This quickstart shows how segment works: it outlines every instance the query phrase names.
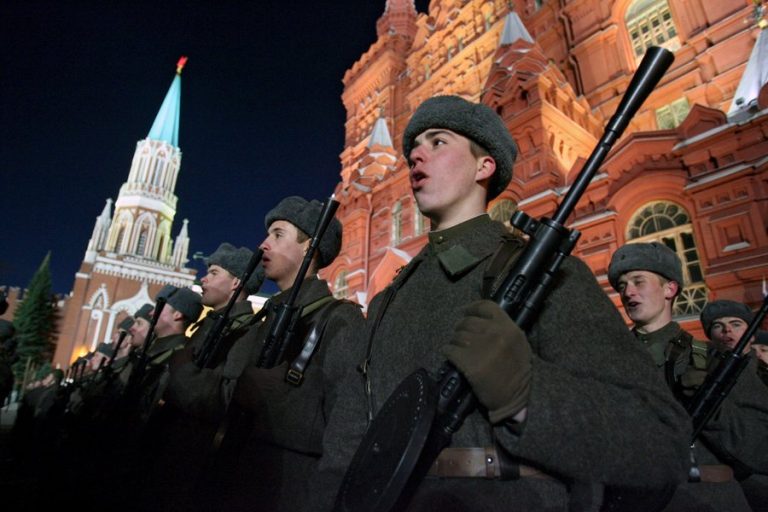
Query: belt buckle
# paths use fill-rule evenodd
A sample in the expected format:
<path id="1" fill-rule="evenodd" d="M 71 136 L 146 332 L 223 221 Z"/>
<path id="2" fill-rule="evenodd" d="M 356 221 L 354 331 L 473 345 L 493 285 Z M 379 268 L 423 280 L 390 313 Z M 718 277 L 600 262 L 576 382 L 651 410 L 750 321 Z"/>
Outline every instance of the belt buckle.
<path id="1" fill-rule="evenodd" d="M 298 371 L 293 368 L 289 368 L 286 375 L 286 381 L 295 386 L 299 386 L 303 379 L 303 372 Z"/>

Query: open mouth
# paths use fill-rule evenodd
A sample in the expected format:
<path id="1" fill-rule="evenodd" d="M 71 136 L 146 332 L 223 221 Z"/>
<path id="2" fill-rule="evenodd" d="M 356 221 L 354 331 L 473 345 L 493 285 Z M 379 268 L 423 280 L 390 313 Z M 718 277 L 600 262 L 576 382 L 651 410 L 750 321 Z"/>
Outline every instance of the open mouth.
<path id="1" fill-rule="evenodd" d="M 428 178 L 426 174 L 421 171 L 412 171 L 410 176 L 411 186 L 414 190 L 421 188 L 425 182 Z"/>

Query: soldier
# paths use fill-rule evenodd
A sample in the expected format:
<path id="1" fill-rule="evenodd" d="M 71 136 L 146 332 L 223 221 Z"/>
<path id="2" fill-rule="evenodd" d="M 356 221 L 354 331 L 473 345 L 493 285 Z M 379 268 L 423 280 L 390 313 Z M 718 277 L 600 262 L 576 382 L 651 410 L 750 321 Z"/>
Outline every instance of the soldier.
<path id="1" fill-rule="evenodd" d="M 755 352 L 755 355 L 758 360 L 758 374 L 763 382 L 768 386 L 768 331 L 759 331 L 756 335 L 752 347 Z"/>
<path id="2" fill-rule="evenodd" d="M 366 418 L 373 417 L 398 384 L 416 369 L 438 370 L 446 357 L 465 375 L 481 405 L 464 423 L 415 492 L 409 510 L 569 510 L 599 506 L 602 496 L 600 484 L 659 489 L 684 478 L 688 428 L 683 410 L 654 376 L 649 358 L 636 343 L 585 264 L 570 256 L 563 264 L 536 324 L 526 336 L 498 305 L 482 298 L 483 277 L 496 259 L 497 249 L 510 238 L 503 224 L 491 220 L 486 213 L 487 203 L 506 189 L 518 148 L 498 115 L 489 108 L 452 95 L 429 98 L 417 108 L 404 133 L 403 148 L 410 167 L 410 184 L 420 211 L 433 223 L 427 246 L 398 274 L 393 283 L 373 300 L 368 310 L 367 356 L 362 366 L 364 386 L 355 377 L 343 387 L 326 432 L 321 471 L 313 486 L 316 510 L 328 509 L 339 481 L 366 427 Z M 510 471 L 499 472 L 499 456 L 504 458 Z"/>
<path id="3" fill-rule="evenodd" d="M 661 242 L 627 244 L 618 249 L 613 255 L 608 272 L 609 282 L 619 294 L 626 313 L 633 322 L 632 332 L 650 354 L 668 386 L 682 404 L 686 404 L 706 378 L 708 364 L 707 345 L 697 341 L 673 319 L 674 301 L 682 289 L 683 279 L 682 264 L 676 253 Z M 747 411 L 739 410 L 734 397 L 728 397 L 724 410 L 734 411 L 735 416 L 730 419 L 722 414 L 703 431 L 703 440 L 695 445 L 693 458 L 700 477 L 679 486 L 666 509 L 672 512 L 687 510 L 749 511 L 750 507 L 738 482 L 734 479 L 729 457 L 724 457 L 723 453 L 742 454 L 759 464 L 764 462 L 747 451 L 756 449 L 757 438 L 739 439 L 731 421 L 757 421 L 751 433 L 756 436 L 760 417 L 750 418 Z M 750 404 L 759 408 L 766 407 L 759 402 L 747 399 Z"/>
<path id="4" fill-rule="evenodd" d="M 288 299 L 322 210 L 321 203 L 294 196 L 283 200 L 267 214 L 264 222 L 269 234 L 259 247 L 264 251 L 263 264 L 266 277 L 276 283 L 281 292 L 269 299 L 262 311 L 267 314 L 265 320 L 254 325 L 246 337 L 236 343 L 223 370 L 224 374 L 237 376 L 232 407 L 227 416 L 229 428 L 217 456 L 211 486 L 201 486 L 201 497 L 216 501 L 204 505 L 223 510 L 291 510 L 307 503 L 306 483 L 314 470 L 322 450 L 321 442 L 326 418 L 337 395 L 343 372 L 353 368 L 360 356 L 360 347 L 352 345 L 353 335 L 363 327 L 362 313 L 355 304 L 334 299 L 325 281 L 317 278 L 316 273 L 334 260 L 341 247 L 341 224 L 334 218 L 317 248 L 297 296 L 298 318 L 291 344 L 285 347 L 285 359 L 273 368 L 260 368 L 257 364 L 278 307 Z M 289 367 L 296 378 L 292 383 L 285 381 Z M 304 358 L 310 343 L 315 350 L 310 358 Z"/>
<path id="5" fill-rule="evenodd" d="M 768 396 L 758 373 L 759 366 L 757 358 L 750 356 L 748 365 L 741 373 L 736 383 L 712 423 L 712 429 L 720 428 L 719 438 L 723 439 L 718 454 L 732 466 L 736 477 L 741 483 L 745 495 L 752 509 L 759 512 L 768 511 L 768 452 L 765 448 L 766 430 L 768 423 Z M 753 318 L 753 312 L 744 304 L 729 300 L 717 300 L 707 304 L 702 311 L 700 319 L 705 332 L 711 341 L 709 353 L 710 364 L 715 365 L 722 354 L 733 349 L 747 329 Z M 754 341 L 754 337 L 744 349 L 747 354 Z"/>
<path id="6" fill-rule="evenodd" d="M 219 399 L 222 384 L 229 381 L 222 378 L 221 372 L 231 347 L 248 332 L 254 319 L 253 307 L 247 297 L 258 291 L 264 279 L 263 270 L 257 269 L 236 298 L 219 340 L 209 340 L 208 335 L 240 286 L 242 277 L 253 255 L 251 250 L 224 242 L 206 260 L 208 272 L 201 280 L 203 305 L 211 309 L 198 325 L 189 342 L 183 349 L 175 353 L 170 361 L 170 379 L 162 401 L 163 405 L 149 427 L 144 450 L 150 454 L 152 462 L 146 464 L 146 471 L 137 487 L 141 490 L 141 507 L 161 509 L 182 507 L 178 497 L 190 495 L 203 469 L 227 402 Z M 206 361 L 199 361 L 201 352 L 205 350 L 207 341 L 216 344 Z"/>

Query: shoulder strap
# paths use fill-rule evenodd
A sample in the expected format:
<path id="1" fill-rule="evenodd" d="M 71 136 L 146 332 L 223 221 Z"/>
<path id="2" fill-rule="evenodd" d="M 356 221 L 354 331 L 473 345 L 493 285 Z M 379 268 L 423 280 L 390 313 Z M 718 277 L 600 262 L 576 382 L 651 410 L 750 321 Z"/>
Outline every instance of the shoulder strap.
<path id="1" fill-rule="evenodd" d="M 506 277 L 507 271 L 512 265 L 520 253 L 520 249 L 526 244 L 523 240 L 511 234 L 504 235 L 485 272 L 483 277 L 482 290 L 482 297 L 489 299 L 502 283 Z"/>
<path id="2" fill-rule="evenodd" d="M 669 350 L 664 365 L 664 369 L 665 379 L 670 389 L 675 389 L 679 379 L 685 371 L 688 363 L 687 358 L 681 361 L 681 357 L 690 352 L 693 338 L 687 331 L 681 329 L 680 333 L 672 340 L 669 343 Z"/>
<path id="3" fill-rule="evenodd" d="M 295 386 L 299 386 L 302 383 L 305 371 L 311 359 L 319 346 L 333 311 L 342 304 L 352 304 L 360 308 L 360 306 L 348 300 L 336 300 L 332 296 L 324 298 L 322 306 L 327 305 L 321 312 L 319 317 L 312 327 L 306 339 L 301 351 L 291 364 L 286 375 L 286 381 Z"/>

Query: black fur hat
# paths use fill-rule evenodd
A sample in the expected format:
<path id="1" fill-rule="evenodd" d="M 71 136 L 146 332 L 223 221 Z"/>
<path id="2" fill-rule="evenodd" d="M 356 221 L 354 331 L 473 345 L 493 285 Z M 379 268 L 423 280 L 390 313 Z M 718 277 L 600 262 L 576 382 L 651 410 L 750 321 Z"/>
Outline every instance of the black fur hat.
<path id="1" fill-rule="evenodd" d="M 414 146 L 415 138 L 427 129 L 436 128 L 445 128 L 469 138 L 487 151 L 496 163 L 496 170 L 490 180 L 487 197 L 489 201 L 502 193 L 511 180 L 513 167 L 518 152 L 516 144 L 500 116 L 489 107 L 483 104 L 472 103 L 458 96 L 435 96 L 424 101 L 417 109 L 411 118 L 404 133 L 403 142 L 404 156 L 408 159 Z"/>
<path id="2" fill-rule="evenodd" d="M 253 255 L 253 251 L 245 247 L 238 248 L 229 243 L 224 242 L 205 260 L 206 266 L 217 265 L 228 271 L 237 278 L 241 278 L 245 272 L 250 261 Z M 246 295 L 250 295 L 259 291 L 264 280 L 264 272 L 263 268 L 260 264 L 252 274 L 245 286 Z"/>
<path id="3" fill-rule="evenodd" d="M 313 236 L 324 205 L 318 200 L 308 201 L 300 196 L 291 196 L 284 199 L 265 216 L 265 226 L 268 230 L 270 225 L 277 220 L 284 220 L 291 223 L 309 236 Z M 323 268 L 329 265 L 336 257 L 340 251 L 342 240 L 342 226 L 338 219 L 334 217 L 331 221 L 318 247 L 318 267 Z"/>
<path id="4" fill-rule="evenodd" d="M 608 271 L 609 282 L 614 289 L 618 291 L 619 278 L 625 273 L 635 270 L 639 270 L 653 272 L 678 283 L 680 291 L 684 284 L 681 260 L 677 254 L 665 245 L 656 241 L 650 243 L 630 243 L 621 247 L 613 254 Z"/>

